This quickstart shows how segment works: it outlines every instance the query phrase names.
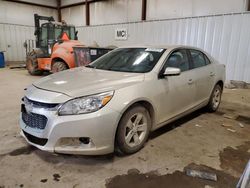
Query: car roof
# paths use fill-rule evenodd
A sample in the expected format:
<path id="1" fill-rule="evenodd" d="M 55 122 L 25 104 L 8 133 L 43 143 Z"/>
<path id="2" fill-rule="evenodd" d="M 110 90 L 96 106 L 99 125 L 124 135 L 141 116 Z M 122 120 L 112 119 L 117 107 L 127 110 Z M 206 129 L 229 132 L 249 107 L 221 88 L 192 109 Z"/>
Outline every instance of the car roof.
<path id="1" fill-rule="evenodd" d="M 194 49 L 198 50 L 203 51 L 202 49 L 196 47 L 184 45 L 136 45 L 132 46 L 123 46 L 118 48 L 159 48 L 171 50 L 178 48 L 181 48 Z"/>

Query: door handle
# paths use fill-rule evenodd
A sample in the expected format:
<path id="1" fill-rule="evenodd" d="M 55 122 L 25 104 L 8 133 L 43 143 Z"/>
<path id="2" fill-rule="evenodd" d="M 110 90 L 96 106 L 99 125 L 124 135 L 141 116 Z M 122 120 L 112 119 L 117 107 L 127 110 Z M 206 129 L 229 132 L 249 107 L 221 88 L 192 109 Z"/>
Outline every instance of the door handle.
<path id="1" fill-rule="evenodd" d="M 189 79 L 188 82 L 189 85 L 193 84 L 193 79 Z"/>
<path id="2" fill-rule="evenodd" d="M 210 72 L 210 76 L 212 77 L 216 75 L 215 74 L 214 72 Z"/>

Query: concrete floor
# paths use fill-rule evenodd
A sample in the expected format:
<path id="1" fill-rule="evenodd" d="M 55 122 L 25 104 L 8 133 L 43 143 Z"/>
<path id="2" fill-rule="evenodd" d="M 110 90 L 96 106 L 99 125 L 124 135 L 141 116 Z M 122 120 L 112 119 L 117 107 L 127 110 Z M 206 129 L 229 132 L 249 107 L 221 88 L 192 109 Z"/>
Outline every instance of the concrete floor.
<path id="1" fill-rule="evenodd" d="M 153 132 L 146 146 L 139 152 L 133 155 L 121 157 L 111 155 L 95 157 L 87 156 L 57 155 L 41 151 L 32 147 L 27 146 L 24 140 L 19 134 L 20 130 L 18 125 L 18 121 L 20 109 L 20 101 L 24 91 L 23 89 L 34 81 L 40 78 L 28 75 L 27 70 L 6 68 L 0 70 L 0 164 L 0 187 L 75 187 L 119 187 L 119 179 L 112 186 L 112 178 L 126 173 L 132 169 L 138 169 L 140 173 L 157 172 L 158 176 L 174 173 L 178 170 L 181 171 L 190 164 L 203 165 L 207 166 L 237 178 L 239 177 L 249 156 L 250 126 L 248 117 L 250 117 L 250 90 L 225 90 L 222 104 L 218 112 L 212 114 L 201 111 L 192 114 L 159 130 Z M 225 118 L 222 114 L 237 114 L 241 116 L 236 120 Z M 245 148 L 245 154 L 240 153 L 240 149 Z M 239 121 L 243 124 L 244 128 L 239 127 Z M 227 131 L 228 128 L 235 130 L 236 132 Z M 236 154 L 231 154 L 230 151 L 237 151 Z M 223 124 L 231 127 L 222 127 Z M 226 158 L 229 156 L 234 156 L 231 158 Z"/>

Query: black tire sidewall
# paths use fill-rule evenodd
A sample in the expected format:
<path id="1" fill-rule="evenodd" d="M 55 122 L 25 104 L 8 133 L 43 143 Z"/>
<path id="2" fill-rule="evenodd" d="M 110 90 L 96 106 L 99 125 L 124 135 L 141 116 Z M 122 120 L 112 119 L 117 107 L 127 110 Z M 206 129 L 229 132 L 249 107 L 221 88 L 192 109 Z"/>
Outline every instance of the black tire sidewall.
<path id="1" fill-rule="evenodd" d="M 136 152 L 140 150 L 144 145 L 148 138 L 152 123 L 150 116 L 150 115 L 147 109 L 140 105 L 136 105 L 132 107 L 124 113 L 119 123 L 117 131 L 115 143 L 116 143 L 116 151 L 119 151 L 120 154 L 131 154 Z M 125 139 L 126 124 L 133 114 L 138 113 L 138 112 L 142 113 L 146 116 L 147 120 L 147 131 L 144 139 L 141 143 L 141 144 L 137 146 L 132 148 L 126 144 Z"/>
<path id="2" fill-rule="evenodd" d="M 64 62 L 60 61 L 55 61 L 52 65 L 51 72 L 54 73 L 62 71 L 68 69 L 66 64 Z M 56 71 L 54 70 L 60 68 L 58 67 L 63 67 L 63 69 L 59 69 L 59 71 Z"/>
<path id="3" fill-rule="evenodd" d="M 26 62 L 26 67 L 28 71 L 31 75 L 41 75 L 43 71 L 38 69 L 38 66 L 37 57 L 35 53 L 36 52 L 30 52 L 32 53 L 28 54 Z"/>

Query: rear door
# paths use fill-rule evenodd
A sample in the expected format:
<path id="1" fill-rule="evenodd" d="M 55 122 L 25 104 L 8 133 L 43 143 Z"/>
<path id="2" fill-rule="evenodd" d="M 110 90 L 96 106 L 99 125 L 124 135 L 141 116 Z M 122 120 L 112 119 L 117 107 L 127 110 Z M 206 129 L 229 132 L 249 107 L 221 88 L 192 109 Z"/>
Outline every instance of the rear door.
<path id="1" fill-rule="evenodd" d="M 196 105 L 198 105 L 203 102 L 207 101 L 209 98 L 214 85 L 215 72 L 214 67 L 210 61 L 204 53 L 198 50 L 190 49 L 189 52 L 191 60 L 191 66 L 192 70 L 191 71 L 194 76 L 195 84 L 194 82 L 196 93 L 195 91 L 195 96 L 194 101 Z"/>
<path id="2" fill-rule="evenodd" d="M 159 96 L 159 102 L 160 100 L 159 109 L 159 123 L 162 123 L 184 112 L 193 107 L 195 91 L 193 74 L 190 70 L 190 64 L 187 51 L 186 49 L 177 49 L 171 53 L 169 57 L 163 67 L 162 71 L 166 69 L 166 67 L 175 67 L 181 69 L 181 74 L 174 76 L 168 76 L 164 78 L 158 79 L 158 83 L 161 89 L 161 92 Z"/>

